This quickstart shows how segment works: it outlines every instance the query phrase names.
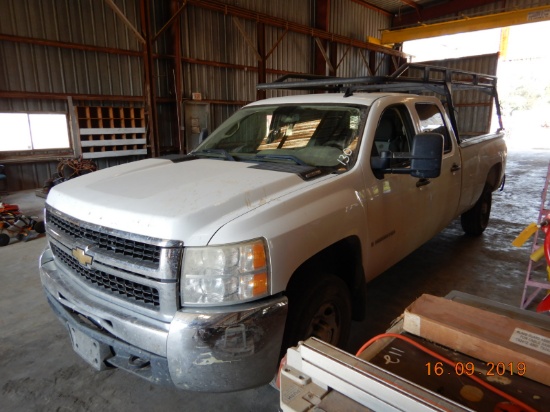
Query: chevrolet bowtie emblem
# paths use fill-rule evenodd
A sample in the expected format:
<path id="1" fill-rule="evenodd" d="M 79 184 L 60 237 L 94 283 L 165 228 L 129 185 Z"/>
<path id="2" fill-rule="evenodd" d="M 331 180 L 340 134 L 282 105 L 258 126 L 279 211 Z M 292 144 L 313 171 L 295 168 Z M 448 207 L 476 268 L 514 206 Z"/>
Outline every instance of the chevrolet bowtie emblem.
<path id="1" fill-rule="evenodd" d="M 87 254 L 86 255 L 86 251 L 80 248 L 74 248 L 73 250 L 72 248 L 72 253 L 73 257 L 75 257 L 82 266 L 89 266 L 91 265 L 93 261 L 93 257 Z"/>

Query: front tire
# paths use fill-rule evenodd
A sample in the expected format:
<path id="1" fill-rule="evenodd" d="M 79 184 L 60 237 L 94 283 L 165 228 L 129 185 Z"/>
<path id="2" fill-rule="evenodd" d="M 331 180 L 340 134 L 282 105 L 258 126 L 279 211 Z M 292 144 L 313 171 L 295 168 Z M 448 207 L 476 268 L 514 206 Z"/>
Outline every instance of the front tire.
<path id="1" fill-rule="evenodd" d="M 474 206 L 469 210 L 461 215 L 461 225 L 465 233 L 470 236 L 480 236 L 488 226 L 492 202 L 492 191 L 490 186 L 486 184 L 480 197 Z"/>
<path id="2" fill-rule="evenodd" d="M 328 273 L 321 273 L 314 276 L 304 277 L 290 286 L 287 292 L 289 300 L 289 310 L 283 343 L 283 354 L 289 347 L 295 346 L 298 342 L 313 336 L 337 347 L 342 347 L 347 343 L 351 325 L 351 298 L 349 290 L 345 282 L 336 276 Z"/>

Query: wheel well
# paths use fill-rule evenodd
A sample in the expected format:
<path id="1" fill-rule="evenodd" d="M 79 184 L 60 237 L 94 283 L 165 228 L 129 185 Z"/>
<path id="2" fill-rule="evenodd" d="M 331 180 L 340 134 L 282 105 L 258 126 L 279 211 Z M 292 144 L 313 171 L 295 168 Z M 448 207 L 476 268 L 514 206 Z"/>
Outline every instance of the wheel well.
<path id="1" fill-rule="evenodd" d="M 306 287 L 309 282 L 315 281 L 315 274 L 321 272 L 327 272 L 339 277 L 345 282 L 349 289 L 352 300 L 352 319 L 358 321 L 363 320 L 365 315 L 366 285 L 362 262 L 360 241 L 357 237 L 353 236 L 341 240 L 329 246 L 316 254 L 303 263 L 295 272 L 292 276 L 287 286 L 287 291 L 294 290 L 301 288 Z"/>
<path id="2" fill-rule="evenodd" d="M 490 185 L 491 189 L 491 191 L 495 191 L 499 186 L 501 184 L 500 179 L 502 167 L 502 164 L 498 164 L 494 165 L 490 170 L 487 176 L 486 183 Z"/>

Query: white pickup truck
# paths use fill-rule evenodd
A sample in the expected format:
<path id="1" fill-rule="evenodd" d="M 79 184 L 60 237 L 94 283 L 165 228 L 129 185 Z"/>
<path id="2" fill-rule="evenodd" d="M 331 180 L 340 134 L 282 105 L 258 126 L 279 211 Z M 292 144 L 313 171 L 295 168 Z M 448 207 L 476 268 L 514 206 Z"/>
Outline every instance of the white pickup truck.
<path id="1" fill-rule="evenodd" d="M 335 345 L 345 344 L 352 320 L 365 317 L 365 283 L 422 245 L 460 215 L 465 233 L 479 236 L 488 224 L 492 194 L 503 182 L 507 150 L 501 133 L 463 140 L 458 137 L 449 87 L 470 87 L 496 96 L 494 79 L 473 74 L 469 81 L 423 79 L 410 82 L 401 74 L 384 78 L 318 79 L 287 82 L 262 87 L 342 89 L 346 92 L 309 94 L 267 99 L 249 104 L 227 120 L 190 154 L 144 160 L 102 170 L 56 185 L 47 197 L 45 216 L 48 244 L 40 259 L 41 281 L 54 312 L 67 327 L 75 351 L 98 370 L 116 366 L 154 382 L 197 391 L 233 391 L 260 385 L 271 381 L 282 352 L 311 335 Z M 426 84 L 447 96 L 448 111 L 437 97 L 392 92 L 397 89 L 416 90 Z"/>

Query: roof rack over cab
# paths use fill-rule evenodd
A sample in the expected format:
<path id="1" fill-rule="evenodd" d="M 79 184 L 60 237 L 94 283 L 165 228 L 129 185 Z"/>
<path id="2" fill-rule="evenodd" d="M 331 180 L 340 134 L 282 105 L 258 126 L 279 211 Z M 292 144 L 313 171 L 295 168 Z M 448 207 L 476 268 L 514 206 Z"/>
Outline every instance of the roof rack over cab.
<path id="1" fill-rule="evenodd" d="M 352 96 L 356 92 L 392 92 L 421 93 L 430 92 L 443 96 L 442 101 L 446 106 L 457 140 L 459 136 L 452 95 L 454 91 L 474 90 L 488 94 L 494 99 L 500 128 L 503 129 L 497 91 L 497 76 L 443 67 L 410 63 L 401 65 L 393 74 L 386 76 L 336 77 L 302 74 L 289 74 L 281 77 L 271 83 L 258 84 L 257 89 L 262 90 L 271 90 L 278 89 L 334 92 L 344 93 L 344 97 Z"/>

